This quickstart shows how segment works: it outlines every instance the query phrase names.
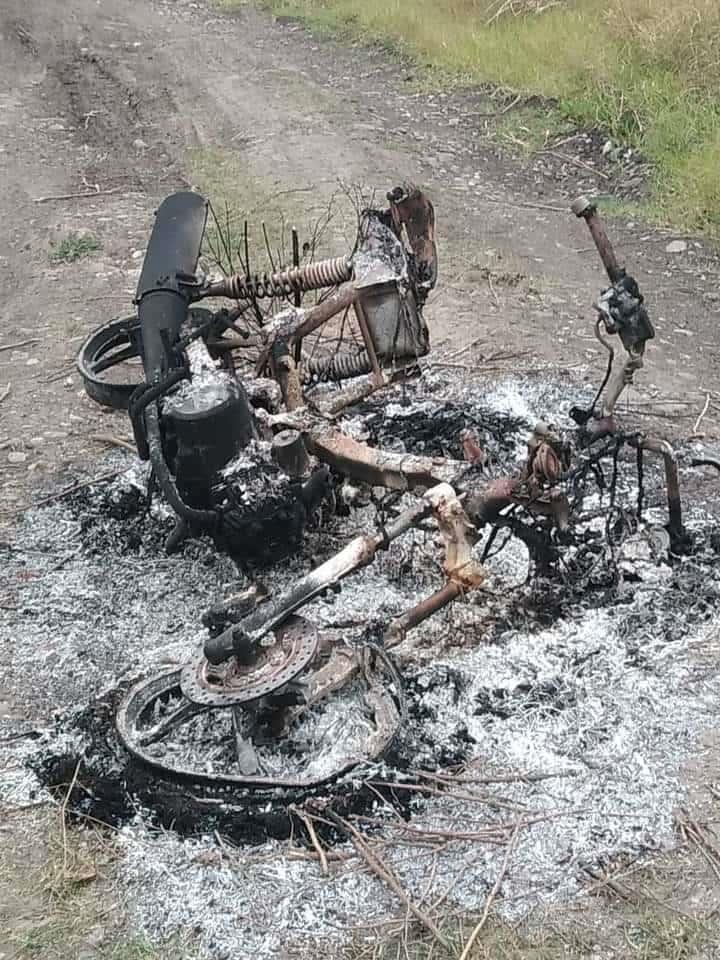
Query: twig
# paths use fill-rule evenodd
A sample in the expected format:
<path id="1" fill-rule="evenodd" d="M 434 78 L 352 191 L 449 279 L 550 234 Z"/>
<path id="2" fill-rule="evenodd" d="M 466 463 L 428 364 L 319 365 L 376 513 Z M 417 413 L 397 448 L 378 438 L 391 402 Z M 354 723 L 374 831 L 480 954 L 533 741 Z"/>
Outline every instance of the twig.
<path id="1" fill-rule="evenodd" d="M 68 870 L 67 857 L 67 843 L 66 820 L 67 805 L 76 783 L 82 760 L 79 759 L 76 766 L 75 771 L 68 790 L 62 803 L 60 812 L 62 833 L 63 849 L 63 876 L 67 877 Z"/>
<path id="2" fill-rule="evenodd" d="M 0 345 L 0 352 L 8 350 L 14 349 L 33 344 L 40 342 L 40 338 L 31 338 L 25 340 L 4 345 Z"/>
<path id="3" fill-rule="evenodd" d="M 479 345 L 485 342 L 485 337 L 479 337 L 455 351 L 443 357 L 438 358 L 440 362 L 446 362 L 454 360 L 474 347 Z"/>
<path id="4" fill-rule="evenodd" d="M 454 792 L 449 788 L 455 784 L 451 782 L 438 780 L 446 789 L 442 790 L 436 787 L 425 784 L 397 783 L 392 783 L 385 781 L 374 781 L 376 786 L 394 790 L 402 790 L 463 801 L 481 803 L 499 808 L 505 808 L 517 811 L 519 806 L 490 797 L 462 792 Z"/>
<path id="5" fill-rule="evenodd" d="M 609 175 L 597 169 L 591 165 L 577 158 L 549 149 L 543 149 L 541 153 L 552 156 L 562 161 L 567 162 L 581 168 L 586 169 L 602 179 L 607 180 L 612 179 Z"/>
<path id="6" fill-rule="evenodd" d="M 478 197 L 478 203 L 487 203 L 502 206 L 510 206 L 520 208 L 545 210 L 549 212 L 560 213 L 566 216 L 568 211 L 566 207 L 540 203 L 525 201 L 502 200 L 485 196 Z"/>
<path id="7" fill-rule="evenodd" d="M 0 395 L 0 402 L 4 401 L 9 395 L 11 391 L 12 384 L 9 382 L 6 387 Z"/>
<path id="8" fill-rule="evenodd" d="M 477 938 L 481 932 L 488 917 L 492 904 L 498 893 L 507 871 L 511 857 L 516 846 L 520 830 L 520 824 L 515 829 L 508 846 L 504 860 L 493 887 L 487 899 L 483 913 L 480 920 L 470 935 L 460 956 L 460 960 L 466 960 Z"/>
<path id="9" fill-rule="evenodd" d="M 491 295 L 495 304 L 497 305 L 499 304 L 499 300 L 495 291 L 490 274 L 488 272 L 487 281 L 488 287 Z"/>
<path id="10" fill-rule="evenodd" d="M 43 203 L 57 201 L 61 201 L 73 199 L 81 199 L 112 195 L 118 193 L 118 189 L 111 189 L 109 190 L 102 190 L 78 193 L 73 193 L 58 195 L 51 195 L 33 198 L 33 202 L 38 204 Z"/>
<path id="11" fill-rule="evenodd" d="M 706 415 L 709 408 L 710 402 L 710 393 L 707 393 L 705 403 L 703 408 L 695 423 L 693 430 L 693 433 L 697 433 L 699 428 L 702 421 Z"/>
<path id="12" fill-rule="evenodd" d="M 18 516 L 25 512 L 26 510 L 43 506 L 56 502 L 80 490 L 101 482 L 105 482 L 115 478 L 121 474 L 124 470 L 115 470 L 89 480 L 77 483 L 55 494 L 29 504 L 17 511 L 13 516 Z"/>
<path id="13" fill-rule="evenodd" d="M 342 832 L 349 836 L 355 848 L 378 878 L 382 880 L 396 895 L 405 905 L 415 917 L 437 940 L 444 948 L 449 950 L 451 946 L 431 918 L 424 913 L 410 898 L 388 866 L 374 853 L 366 843 L 359 832 L 349 823 L 330 810 L 326 813 L 339 828 Z"/>
<path id="14" fill-rule="evenodd" d="M 136 448 L 132 443 L 125 439 L 116 437 L 110 434 L 101 433 L 91 435 L 90 439 L 94 441 L 123 448 L 133 453 L 136 453 Z"/>
<path id="15" fill-rule="evenodd" d="M 518 783 L 531 783 L 563 777 L 577 776 L 579 771 L 568 769 L 555 772 L 520 772 L 516 774 L 509 774 L 483 778 L 475 777 L 455 776 L 448 774 L 429 773 L 425 771 L 416 770 L 411 773 L 423 779 L 438 780 L 444 782 L 478 784 L 482 785 Z"/>
<path id="16" fill-rule="evenodd" d="M 329 872 L 327 858 L 324 850 L 320 843 L 311 820 L 308 815 L 293 806 L 288 808 L 290 812 L 295 813 L 303 823 L 306 829 L 310 839 L 317 853 L 320 862 L 322 873 L 327 876 Z"/>
<path id="17" fill-rule="evenodd" d="M 477 842 L 504 846 L 507 841 L 507 834 L 490 826 L 485 831 L 455 831 L 438 828 L 423 829 L 406 823 L 401 820 L 386 821 L 380 818 L 361 815 L 357 815 L 354 819 L 359 822 L 380 826 L 387 829 L 396 830 L 410 837 L 418 837 L 418 842 L 425 841 L 429 843 L 440 840 Z"/>
<path id="18" fill-rule="evenodd" d="M 700 823 L 692 819 L 687 811 L 681 807 L 681 816 L 677 818 L 678 825 L 685 839 L 692 841 L 703 858 L 711 868 L 716 878 L 720 880 L 720 853 L 708 836 L 708 831 L 703 828 Z"/>

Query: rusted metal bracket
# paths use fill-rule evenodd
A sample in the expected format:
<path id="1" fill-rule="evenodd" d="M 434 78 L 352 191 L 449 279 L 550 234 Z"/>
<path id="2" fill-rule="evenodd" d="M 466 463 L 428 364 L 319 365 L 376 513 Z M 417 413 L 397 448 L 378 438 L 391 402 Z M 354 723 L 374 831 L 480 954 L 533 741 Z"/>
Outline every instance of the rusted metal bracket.
<path id="1" fill-rule="evenodd" d="M 483 582 L 484 572 L 481 566 L 472 555 L 472 550 L 477 538 L 475 527 L 471 524 L 453 487 L 446 482 L 427 491 L 426 498 L 431 504 L 445 547 L 444 569 L 449 580 L 465 590 L 471 590 L 477 587 Z"/>
<path id="2" fill-rule="evenodd" d="M 320 428 L 307 433 L 307 442 L 309 450 L 322 461 L 335 469 L 372 486 L 381 486 L 396 490 L 407 490 L 419 487 L 429 488 L 439 483 L 450 483 L 468 469 L 465 462 L 394 453 L 371 447 L 334 428 L 324 429 Z"/>
<path id="3" fill-rule="evenodd" d="M 472 547 L 476 539 L 473 528 L 454 489 L 449 484 L 443 483 L 425 492 L 424 501 L 431 507 L 445 545 L 444 568 L 449 580 L 442 588 L 393 620 L 384 633 L 378 646 L 385 650 L 392 649 L 404 640 L 408 632 L 454 601 L 482 584 L 485 578 L 484 569 L 471 555 Z M 361 661 L 356 653 L 343 647 L 335 647 L 327 663 L 313 674 L 308 682 L 307 703 L 312 704 L 348 683 L 361 667 Z"/>

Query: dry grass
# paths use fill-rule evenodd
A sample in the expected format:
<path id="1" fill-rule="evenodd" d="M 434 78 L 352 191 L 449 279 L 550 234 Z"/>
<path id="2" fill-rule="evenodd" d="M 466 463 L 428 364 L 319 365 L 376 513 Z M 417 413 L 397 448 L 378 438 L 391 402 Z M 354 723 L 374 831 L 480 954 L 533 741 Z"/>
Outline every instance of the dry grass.
<path id="1" fill-rule="evenodd" d="M 112 835 L 93 829 L 63 828 L 57 809 L 12 816 L 0 841 L 0 956 L 20 960 L 69 960 L 80 957 L 92 957 L 98 960 L 189 960 L 193 955 L 188 945 L 179 939 L 160 947 L 126 929 L 123 896 L 115 885 L 114 868 L 116 853 Z"/>
<path id="2" fill-rule="evenodd" d="M 620 141 L 640 148 L 654 164 L 654 203 L 664 217 L 689 227 L 720 236 L 720 102 L 720 3 L 713 0 L 527 0 L 351 0 L 267 0 L 277 12 L 302 16 L 312 23 L 400 49 L 431 70 L 464 82 L 494 84 L 509 90 L 553 98 L 559 114 L 577 124 L 598 126 Z M 238 0 L 222 0 L 226 10 Z"/>
<path id="3" fill-rule="evenodd" d="M 480 938 L 473 944 L 468 960 L 591 960 L 632 957 L 636 960 L 704 960 L 715 941 L 714 931 L 703 921 L 689 917 L 673 916 L 656 907 L 628 911 L 606 923 L 583 923 L 566 916 L 534 926 L 514 925 L 496 920 L 486 926 Z M 354 944 L 342 956 L 342 960 L 458 960 L 473 926 L 473 918 L 463 918 L 450 923 L 443 929 L 451 948 L 445 949 L 420 934 L 412 925 L 390 936 L 380 931 L 358 936 Z"/>

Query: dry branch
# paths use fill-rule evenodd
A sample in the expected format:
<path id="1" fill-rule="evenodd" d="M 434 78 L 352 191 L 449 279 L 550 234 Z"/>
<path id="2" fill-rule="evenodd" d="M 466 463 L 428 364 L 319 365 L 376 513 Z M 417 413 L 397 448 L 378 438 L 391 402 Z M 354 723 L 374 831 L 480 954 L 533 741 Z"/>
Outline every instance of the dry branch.
<path id="1" fill-rule="evenodd" d="M 124 470 L 115 470 L 91 479 L 74 484 L 57 493 L 44 498 L 29 504 L 12 514 L 12 516 L 20 516 L 28 510 L 54 503 L 61 500 L 74 493 L 98 483 L 105 482 L 114 479 L 121 474 Z"/>
<path id="2" fill-rule="evenodd" d="M 483 913 L 480 920 L 470 935 L 465 945 L 459 960 L 466 960 L 477 938 L 481 932 L 488 917 L 492 904 L 498 893 L 507 872 L 511 857 L 515 849 L 521 827 L 518 825 L 515 830 L 508 845 L 504 860 L 494 885 L 487 899 Z"/>
<path id="3" fill-rule="evenodd" d="M 330 810 L 327 814 L 337 827 L 350 838 L 356 850 L 366 862 L 375 875 L 385 883 L 405 905 L 415 917 L 433 936 L 445 949 L 450 949 L 450 945 L 431 918 L 412 901 L 398 879 L 387 864 L 371 849 L 362 836 L 351 824 Z"/>
<path id="4" fill-rule="evenodd" d="M 39 338 L 32 338 L 21 341 L 7 344 L 0 345 L 0 352 L 9 350 L 14 349 L 18 349 L 22 347 L 34 344 L 40 342 Z"/>
<path id="5" fill-rule="evenodd" d="M 302 822 L 314 847 L 321 865 L 322 873 L 327 876 L 329 872 L 326 853 L 319 841 L 310 816 L 305 813 L 293 805 L 288 807 L 288 812 L 296 815 Z"/>

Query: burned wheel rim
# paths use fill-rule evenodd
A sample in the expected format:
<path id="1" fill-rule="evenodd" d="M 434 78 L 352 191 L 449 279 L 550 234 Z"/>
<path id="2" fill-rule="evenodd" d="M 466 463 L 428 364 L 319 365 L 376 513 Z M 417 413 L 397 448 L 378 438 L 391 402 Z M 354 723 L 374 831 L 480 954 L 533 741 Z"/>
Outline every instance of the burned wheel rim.
<path id="1" fill-rule="evenodd" d="M 93 332 L 83 344 L 77 356 L 77 368 L 89 396 L 101 405 L 120 410 L 127 410 L 131 395 L 138 385 L 139 379 L 132 382 L 113 382 L 110 378 L 109 371 L 132 359 L 140 356 L 139 341 L 139 324 L 136 316 L 111 321 Z"/>
<path id="2" fill-rule="evenodd" d="M 362 681 L 364 704 L 371 718 L 361 751 L 333 749 L 331 758 L 318 764 L 312 753 L 303 758 L 301 769 L 286 775 L 247 775 L 234 769 L 231 762 L 221 771 L 209 770 L 200 746 L 190 761 L 182 751 L 173 753 L 172 739 L 183 741 L 193 736 L 193 723 L 207 723 L 209 729 L 221 729 L 213 745 L 213 749 L 230 748 L 231 735 L 227 733 L 237 718 L 251 716 L 252 710 L 241 706 L 220 706 L 194 703 L 183 695 L 180 669 L 140 681 L 130 690 L 121 703 L 116 716 L 116 727 L 121 743 L 134 760 L 149 768 L 163 780 L 194 784 L 201 790 L 213 789 L 224 795 L 233 790 L 246 789 L 262 792 L 281 790 L 303 792 L 319 788 L 348 773 L 362 763 L 377 760 L 385 754 L 397 735 L 401 714 L 397 697 L 390 680 L 379 663 L 376 670 L 364 670 Z M 272 748 L 282 753 L 284 738 L 280 737 Z"/>

